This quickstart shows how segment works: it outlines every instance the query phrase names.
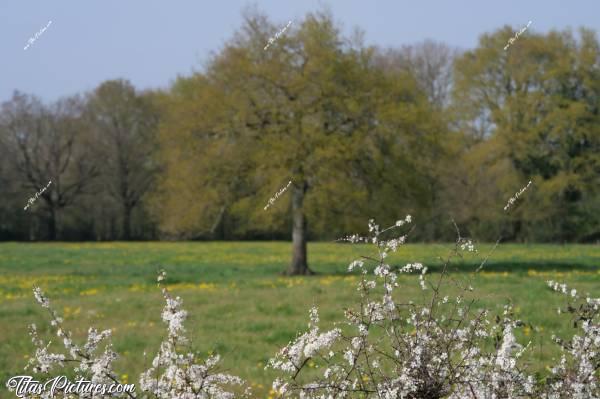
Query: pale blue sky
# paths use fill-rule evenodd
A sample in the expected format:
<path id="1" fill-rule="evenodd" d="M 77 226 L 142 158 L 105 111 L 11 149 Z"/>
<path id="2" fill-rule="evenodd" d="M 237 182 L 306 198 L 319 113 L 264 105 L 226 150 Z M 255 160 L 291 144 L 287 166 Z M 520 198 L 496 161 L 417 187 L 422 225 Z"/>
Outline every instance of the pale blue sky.
<path id="1" fill-rule="evenodd" d="M 10 98 L 14 89 L 37 95 L 46 101 L 92 89 L 106 79 L 127 78 L 138 88 L 166 87 L 178 74 L 189 75 L 193 69 L 199 69 L 209 52 L 218 50 L 241 25 L 241 12 L 245 5 L 255 4 L 277 24 L 283 26 L 290 20 L 299 20 L 308 12 L 320 9 L 322 4 L 328 5 L 337 21 L 341 23 L 347 34 L 354 25 L 364 29 L 367 44 L 376 44 L 385 47 L 416 43 L 428 38 L 464 49 L 476 47 L 479 34 L 490 32 L 508 24 L 517 30 L 532 21 L 528 30 L 539 32 L 584 26 L 600 32 L 600 0 L 505 0 L 497 1 L 473 0 L 299 0 L 295 1 L 267 0 L 262 1 L 232 0 L 203 1 L 197 0 L 1 0 L 0 5 L 0 103 Z M 53 22 L 27 50 L 23 49 L 31 38 L 49 22 Z"/>

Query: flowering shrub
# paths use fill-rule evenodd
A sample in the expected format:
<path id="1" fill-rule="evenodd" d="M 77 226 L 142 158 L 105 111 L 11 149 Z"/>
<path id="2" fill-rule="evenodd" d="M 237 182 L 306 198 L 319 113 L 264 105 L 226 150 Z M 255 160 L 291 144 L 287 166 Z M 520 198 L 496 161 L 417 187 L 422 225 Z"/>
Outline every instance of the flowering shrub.
<path id="1" fill-rule="evenodd" d="M 167 336 L 162 342 L 158 353 L 152 362 L 152 366 L 140 376 L 140 386 L 143 398 L 170 399 L 194 399 L 215 398 L 230 399 L 236 396 L 227 389 L 235 385 L 243 385 L 243 381 L 238 377 L 217 372 L 215 368 L 219 360 L 219 356 L 211 356 L 203 362 L 199 361 L 194 353 L 180 353 L 187 343 L 183 324 L 187 316 L 187 312 L 181 308 L 182 301 L 179 297 L 173 298 L 163 285 L 162 292 L 166 302 L 161 318 L 167 325 Z M 94 384 L 119 383 L 117 375 L 113 370 L 112 363 L 118 358 L 110 343 L 111 331 L 107 330 L 98 333 L 96 329 L 89 329 L 87 342 L 82 346 L 75 344 L 72 340 L 72 335 L 62 324 L 63 320 L 50 305 L 49 300 L 37 286 L 33 291 L 37 302 L 49 311 L 52 325 L 60 338 L 68 354 L 49 353 L 48 349 L 50 345 L 39 338 L 35 324 L 30 327 L 30 334 L 36 349 L 35 356 L 31 358 L 26 369 L 32 366 L 35 373 L 49 374 L 55 367 L 64 369 L 69 365 L 75 365 L 74 371 L 77 375 L 77 379 L 82 378 L 89 380 Z M 61 397 L 102 398 L 108 395 L 82 392 L 77 394 L 65 393 Z M 107 396 L 136 398 L 134 394 L 126 392 Z M 157 278 L 160 287 L 167 275 L 162 271 Z M 107 342 L 102 352 L 96 353 L 101 341 Z M 49 398 L 50 392 L 44 392 L 38 397 Z M 250 391 L 246 391 L 242 396 L 246 397 Z"/>
<path id="2" fill-rule="evenodd" d="M 600 300 L 588 298 L 578 307 L 569 306 L 568 311 L 574 314 L 582 327 L 584 336 L 575 336 L 568 344 L 556 339 L 565 352 L 559 365 L 552 369 L 553 376 L 540 382 L 528 373 L 520 358 L 529 347 L 518 344 L 512 331 L 523 323 L 513 318 L 511 307 L 506 306 L 502 315 L 492 320 L 487 310 L 477 308 L 471 284 L 452 281 L 460 293 L 452 298 L 442 293 L 445 282 L 450 279 L 447 269 L 452 257 L 461 256 L 462 251 L 476 252 L 473 241 L 458 236 L 453 250 L 436 281 L 426 279 L 427 268 L 418 262 L 395 269 L 385 262 L 387 255 L 405 241 L 407 235 L 383 240 L 383 233 L 412 221 L 408 217 L 383 231 L 371 220 L 369 224 L 370 238 L 353 235 L 344 239 L 351 242 L 370 242 L 377 247 L 378 258 L 363 257 L 352 262 L 348 270 L 359 269 L 363 275 L 358 287 L 360 298 L 358 305 L 345 310 L 345 322 L 334 330 L 323 332 L 319 329 L 317 308 L 311 308 L 309 330 L 280 350 L 267 367 L 282 371 L 284 376 L 273 383 L 273 389 L 284 397 L 317 398 L 371 397 L 416 399 L 453 398 L 598 398 L 599 341 L 598 308 Z M 431 289 L 431 297 L 422 304 L 412 302 L 400 303 L 394 301 L 394 291 L 398 286 L 398 273 L 417 273 L 421 290 Z M 374 262 L 373 277 L 369 279 L 365 261 Z M 568 292 L 565 285 L 558 285 L 564 294 Z M 577 292 L 571 291 L 572 298 Z"/>
<path id="3" fill-rule="evenodd" d="M 554 290 L 570 297 L 575 303 L 568 303 L 566 310 L 559 309 L 559 313 L 566 312 L 573 316 L 573 322 L 576 327 L 580 325 L 584 335 L 576 335 L 566 342 L 557 337 L 553 336 L 553 340 L 559 345 L 562 351 L 560 363 L 551 369 L 552 375 L 549 379 L 548 392 L 548 398 L 600 398 L 600 392 L 598 384 L 598 373 L 600 369 L 600 326 L 598 319 L 600 304 L 600 298 L 581 298 L 575 289 L 569 290 L 565 284 L 560 284 L 553 281 L 548 281 L 548 285 Z"/>
<path id="4" fill-rule="evenodd" d="M 348 236 L 346 241 L 371 243 L 377 248 L 377 258 L 363 256 L 349 264 L 349 271 L 359 270 L 362 276 L 358 284 L 359 302 L 344 311 L 345 321 L 330 331 L 321 331 L 317 307 L 310 310 L 308 330 L 280 350 L 266 366 L 280 372 L 282 376 L 274 381 L 273 389 L 281 397 L 317 398 L 489 399 L 513 398 L 578 399 L 600 398 L 598 379 L 600 367 L 600 332 L 599 317 L 600 299 L 580 296 L 577 291 L 554 281 L 547 282 L 550 288 L 569 297 L 567 307 L 558 311 L 572 316 L 574 326 L 581 331 L 568 340 L 552 337 L 563 353 L 548 378 L 535 378 L 522 357 L 530 346 L 518 343 L 513 332 L 524 323 L 514 318 L 511 306 L 505 306 L 502 314 L 495 317 L 480 307 L 469 280 L 459 281 L 448 273 L 450 261 L 466 252 L 478 252 L 472 240 L 462 237 L 456 226 L 458 237 L 438 277 L 428 278 L 426 266 L 417 262 L 394 268 L 386 262 L 387 256 L 405 242 L 409 232 L 396 238 L 383 238 L 389 233 L 412 222 L 410 215 L 382 231 L 372 219 L 369 223 L 370 237 Z M 218 355 L 201 362 L 190 352 L 185 354 L 186 342 L 184 324 L 187 314 L 179 297 L 173 298 L 164 286 L 165 272 L 157 276 L 166 302 L 161 318 L 168 325 L 167 334 L 150 368 L 141 375 L 139 382 L 143 398 L 175 399 L 248 397 L 250 393 L 248 389 L 241 393 L 243 382 L 240 378 L 217 372 Z M 66 354 L 48 352 L 50 346 L 38 337 L 35 325 L 31 325 L 31 335 L 37 351 L 29 364 L 38 373 L 48 374 L 54 369 L 75 365 L 74 372 L 96 383 L 119 383 L 111 365 L 117 357 L 110 344 L 111 332 L 89 329 L 87 341 L 83 346 L 75 344 L 45 295 L 39 288 L 34 288 L 34 294 L 38 303 L 49 311 L 52 325 L 66 350 Z M 395 297 L 399 274 L 416 274 L 424 301 L 401 303 Z M 84 393 L 73 396 L 65 393 L 63 397 L 99 398 L 104 396 Z M 132 393 L 126 392 L 111 397 L 137 397 Z M 372 278 L 366 264 L 372 263 Z M 484 261 L 474 273 L 483 269 Z M 105 342 L 103 352 L 97 349 Z"/>

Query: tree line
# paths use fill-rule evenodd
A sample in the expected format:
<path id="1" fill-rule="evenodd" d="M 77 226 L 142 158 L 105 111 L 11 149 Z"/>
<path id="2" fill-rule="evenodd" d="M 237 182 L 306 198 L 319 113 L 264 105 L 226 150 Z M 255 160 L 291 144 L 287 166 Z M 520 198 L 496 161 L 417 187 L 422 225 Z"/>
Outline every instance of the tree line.
<path id="1" fill-rule="evenodd" d="M 178 77 L 168 89 L 139 91 L 126 80 L 105 81 L 92 91 L 45 104 L 35 96 L 17 92 L 0 110 L 0 240 L 288 239 L 293 231 L 295 271 L 306 272 L 306 240 L 330 240 L 364 230 L 369 218 L 390 222 L 410 213 L 415 221 L 414 240 L 453 240 L 451 217 L 470 235 L 484 241 L 499 237 L 520 242 L 590 242 L 600 239 L 600 47 L 594 31 L 587 29 L 540 34 L 530 30 L 505 51 L 504 46 L 514 32 L 507 26 L 480 36 L 477 48 L 462 52 L 432 40 L 411 46 L 384 48 L 365 45 L 360 30 L 346 37 L 327 12 L 309 13 L 265 50 L 265 45 L 280 27 L 258 12 L 247 11 L 241 29 L 211 57 L 201 71 Z M 531 180 L 533 184 L 509 213 L 503 211 L 506 201 Z M 291 179 L 293 185 L 265 211 L 267 201 Z M 28 199 L 51 181 L 50 185 L 27 211 L 23 211 Z"/>

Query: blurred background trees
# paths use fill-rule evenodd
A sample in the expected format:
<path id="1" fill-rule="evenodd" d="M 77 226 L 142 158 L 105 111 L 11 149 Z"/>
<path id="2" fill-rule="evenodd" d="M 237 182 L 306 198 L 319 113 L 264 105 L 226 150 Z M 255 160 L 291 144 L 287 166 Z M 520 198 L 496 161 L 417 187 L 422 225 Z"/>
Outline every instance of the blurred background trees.
<path id="1" fill-rule="evenodd" d="M 92 184 L 99 174 L 99 166 L 90 159 L 90 137 L 84 134 L 81 116 L 83 104 L 79 97 L 68 98 L 46 107 L 39 100 L 16 92 L 11 102 L 4 104 L 0 118 L 3 132 L 3 147 L 8 160 L 6 170 L 13 173 L 11 177 L 21 183 L 20 188 L 34 194 L 52 182 L 31 207 L 37 225 L 45 224 L 47 238 L 53 240 L 62 238 L 63 226 L 63 215 L 66 210 L 75 204 Z M 38 231 L 30 230 L 29 237 L 34 238 L 38 236 Z"/>
<path id="2" fill-rule="evenodd" d="M 103 171 L 98 182 L 100 190 L 105 192 L 115 203 L 121 211 L 119 218 L 121 223 L 120 239 L 127 240 L 132 239 L 132 220 L 133 212 L 141 203 L 144 196 L 149 190 L 158 171 L 158 166 L 155 157 L 157 149 L 156 133 L 158 122 L 158 111 L 154 106 L 150 97 L 136 94 L 135 89 L 130 83 L 123 81 L 110 81 L 102 84 L 88 98 L 86 115 L 95 149 L 93 155 Z"/>
<path id="3" fill-rule="evenodd" d="M 0 240 L 259 239 L 294 239 L 293 259 L 287 273 L 309 273 L 305 249 L 307 240 L 332 240 L 353 232 L 364 232 L 368 218 L 390 223 L 410 213 L 418 225 L 413 238 L 426 241 L 452 239 L 454 232 L 449 220 L 452 216 L 466 233 L 482 240 L 494 240 L 500 233 L 506 240 L 590 242 L 600 240 L 600 46 L 593 31 L 538 33 L 530 30 L 505 51 L 503 46 L 514 33 L 508 26 L 481 36 L 478 48 L 462 53 L 443 44 L 429 41 L 410 46 L 384 49 L 365 45 L 359 30 L 344 38 L 329 13 L 313 13 L 294 23 L 266 51 L 263 46 L 281 28 L 256 11 L 247 11 L 242 27 L 226 45 L 211 57 L 202 71 L 177 78 L 168 90 L 139 92 L 126 80 L 105 81 L 94 90 L 46 105 L 33 96 L 17 92 L 0 109 Z M 534 183 L 510 213 L 502 211 L 508 199 L 531 179 Z M 294 184 L 265 212 L 264 205 L 291 179 Z M 26 212 L 22 207 L 51 180 L 52 184 Z"/>
<path id="4" fill-rule="evenodd" d="M 474 157 L 471 169 L 482 166 L 482 161 L 488 165 L 489 174 L 481 178 L 496 177 L 494 184 L 499 193 L 505 192 L 531 179 L 535 186 L 527 202 L 508 217 L 507 238 L 518 240 L 567 241 L 582 241 L 597 240 L 600 232 L 598 212 L 587 213 L 592 209 L 599 209 L 600 167 L 600 116 L 599 112 L 600 78 L 598 41 L 592 32 L 582 29 L 577 41 L 570 32 L 551 32 L 547 37 L 532 34 L 514 51 L 499 50 L 496 45 L 512 32 L 507 27 L 492 35 L 483 35 L 479 48 L 465 54 L 455 65 L 455 89 L 456 118 L 464 128 L 459 131 L 469 135 L 478 121 L 483 121 L 485 128 L 470 136 L 474 138 L 473 150 L 482 151 L 480 157 Z M 494 217 L 483 206 L 473 209 L 463 220 L 486 224 Z M 470 184 L 479 186 L 475 177 Z"/>

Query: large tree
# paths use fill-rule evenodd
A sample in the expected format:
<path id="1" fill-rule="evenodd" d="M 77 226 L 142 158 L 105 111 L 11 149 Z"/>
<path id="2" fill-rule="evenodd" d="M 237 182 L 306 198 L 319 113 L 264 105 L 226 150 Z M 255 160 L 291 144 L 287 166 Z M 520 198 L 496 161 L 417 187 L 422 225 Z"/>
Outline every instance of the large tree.
<path id="1" fill-rule="evenodd" d="M 260 230 L 285 222 L 285 213 L 290 211 L 293 248 L 287 274 L 311 274 L 307 259 L 308 215 L 314 215 L 315 225 L 332 218 L 325 213 L 338 215 L 341 228 L 357 228 L 365 222 L 365 209 L 374 208 L 367 202 L 377 188 L 368 181 L 373 177 L 369 165 L 387 173 L 382 164 L 403 166 L 396 171 L 407 176 L 416 169 L 416 163 L 399 157 L 410 154 L 410 149 L 425 149 L 433 122 L 424 97 L 409 74 L 388 74 L 374 63 L 374 50 L 363 45 L 358 34 L 351 40 L 342 38 L 329 14 L 308 14 L 303 22 L 294 24 L 265 51 L 265 43 L 278 29 L 260 15 L 247 13 L 243 29 L 208 65 L 205 73 L 178 80 L 165 104 L 167 111 L 161 130 L 162 151 L 166 169 L 155 202 L 164 229 L 174 234 L 211 229 L 219 223 L 225 213 L 242 228 Z M 266 212 L 263 205 L 290 180 L 292 186 Z M 398 184 L 386 193 L 388 199 L 405 188 Z M 404 148 L 405 153 L 389 153 L 386 143 L 396 149 Z M 175 216 L 185 211 L 188 216 L 184 220 Z"/>

